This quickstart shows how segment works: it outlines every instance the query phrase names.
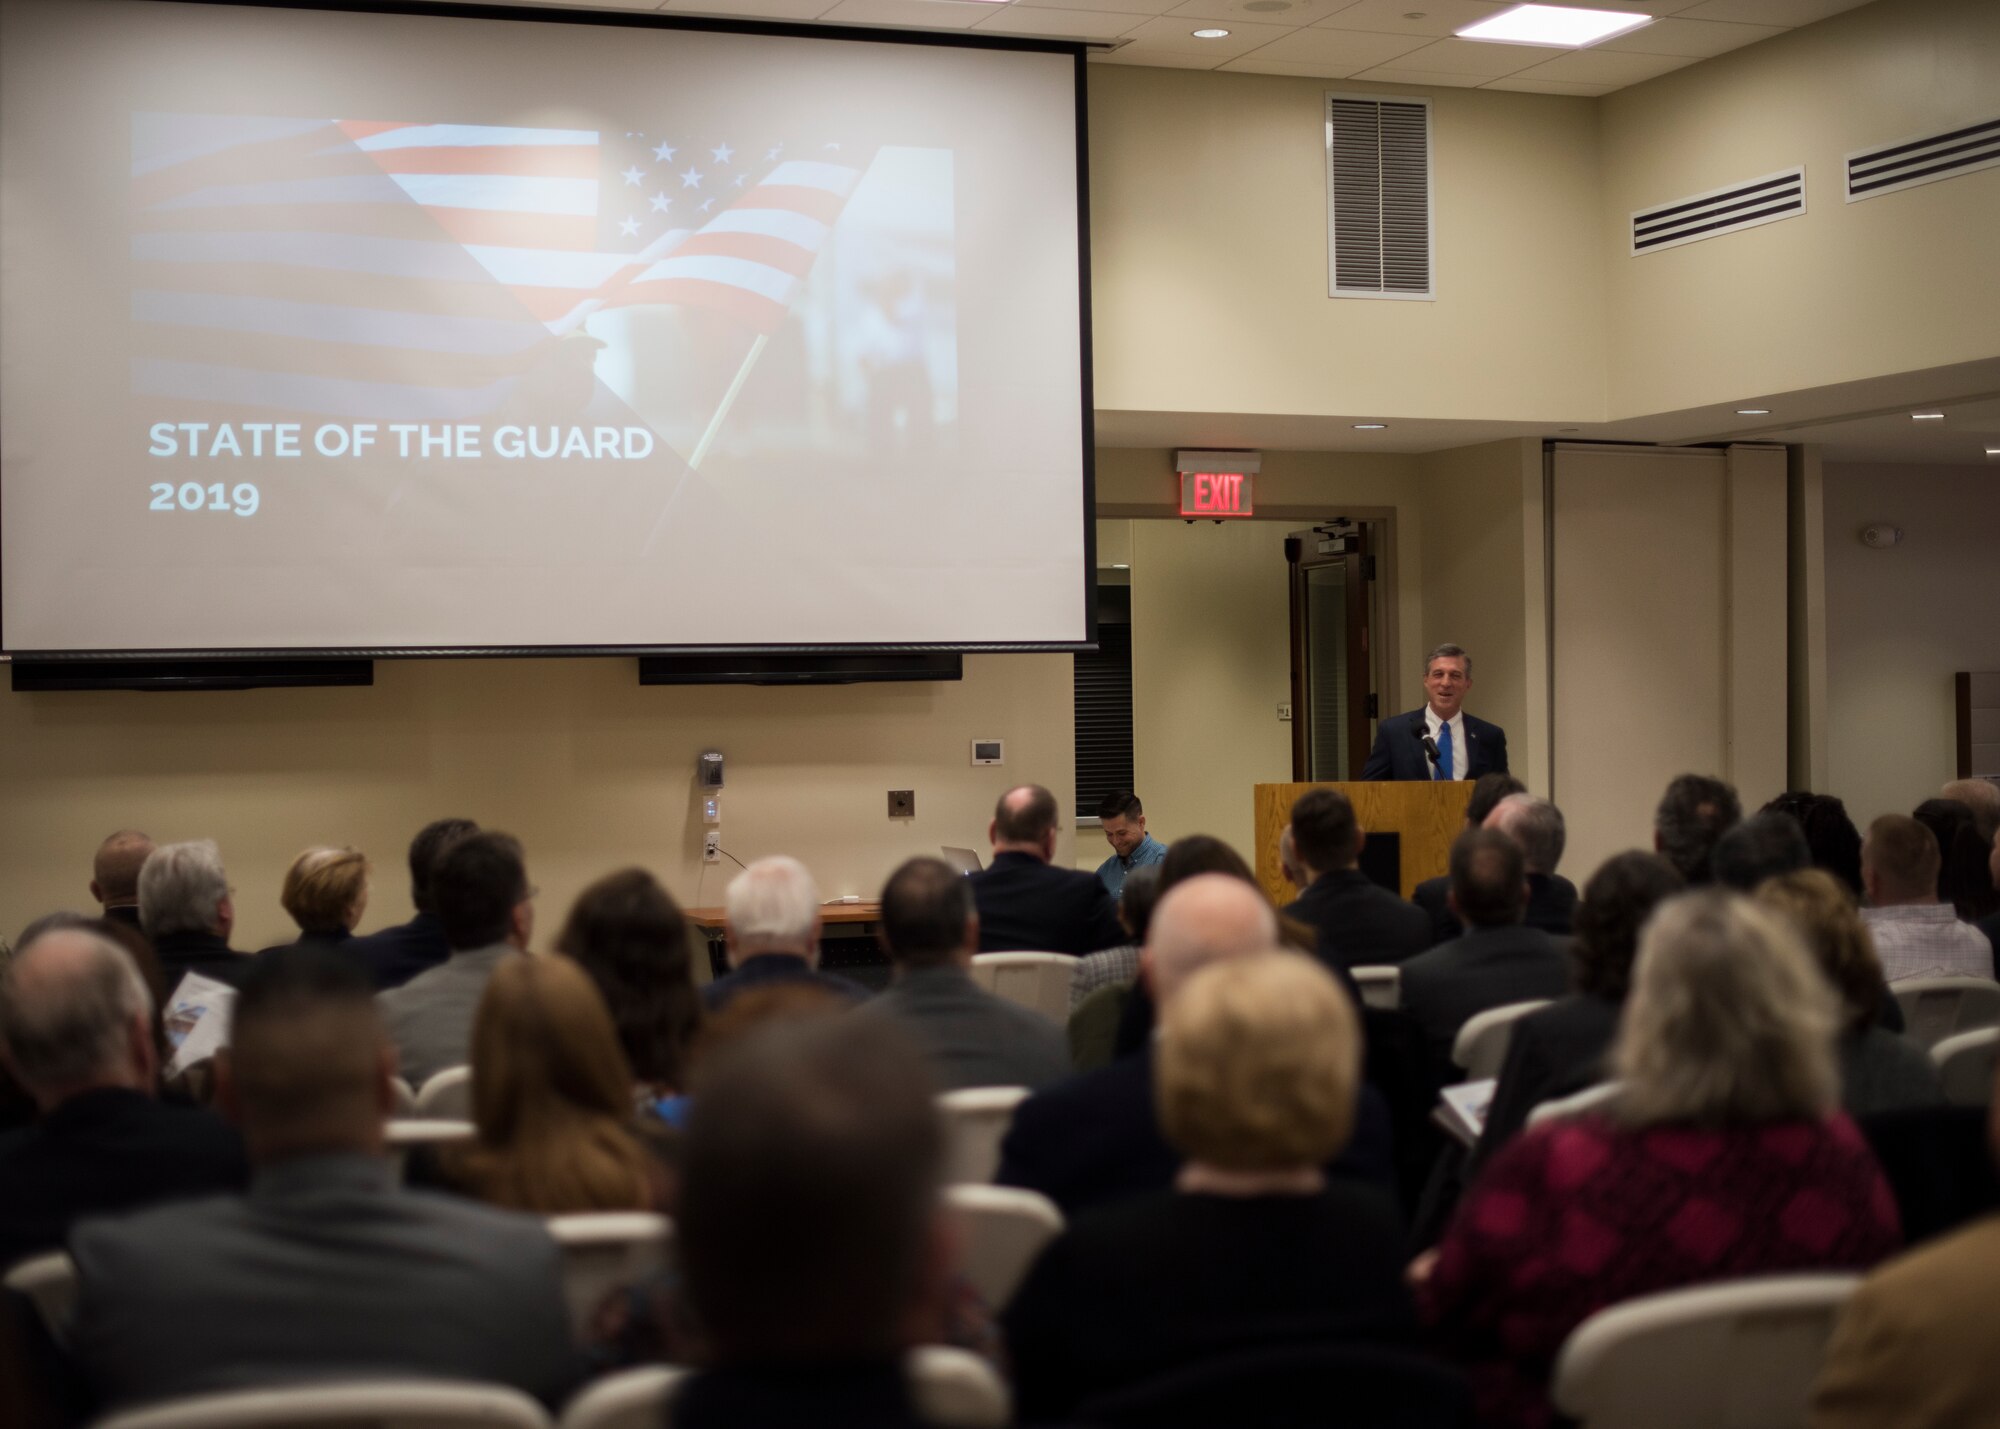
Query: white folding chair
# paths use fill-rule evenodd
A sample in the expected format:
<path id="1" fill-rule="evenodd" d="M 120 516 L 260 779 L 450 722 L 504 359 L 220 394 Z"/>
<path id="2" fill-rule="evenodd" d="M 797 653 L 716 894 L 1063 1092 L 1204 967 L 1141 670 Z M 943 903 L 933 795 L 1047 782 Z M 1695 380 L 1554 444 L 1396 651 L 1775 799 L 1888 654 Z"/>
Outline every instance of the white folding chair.
<path id="1" fill-rule="evenodd" d="M 996 1311 L 1006 1305 L 1042 1248 L 1063 1229 L 1064 1219 L 1056 1205 L 1038 1192 L 1017 1188 L 982 1185 L 951 1185 L 945 1190 L 946 1203 L 967 1228 L 963 1271 L 988 1306 Z"/>
<path id="2" fill-rule="evenodd" d="M 410 1380 L 328 1382 L 282 1388 L 235 1391 L 190 1397 L 118 1414 L 97 1421 L 93 1429 L 550 1429 L 551 1419 L 535 1401 L 516 1389 L 485 1383 Z"/>
<path id="3" fill-rule="evenodd" d="M 471 1121 L 442 1118 L 403 1117 L 399 1116 L 385 1122 L 385 1138 L 391 1160 L 398 1178 L 404 1178 L 410 1153 L 420 1147 L 445 1145 L 470 1140 L 476 1135 L 476 1129 Z"/>
<path id="4" fill-rule="evenodd" d="M 558 1422 L 561 1429 L 661 1429 L 667 1422 L 668 1406 L 691 1371 L 671 1366 L 645 1366 L 605 1376 L 582 1390 L 565 1406 Z"/>
<path id="5" fill-rule="evenodd" d="M 637 1283 L 666 1267 L 673 1226 L 665 1216 L 647 1212 L 607 1212 L 550 1216 L 545 1223 L 563 1255 L 563 1287 L 572 1322 L 580 1334 L 587 1329 L 598 1307 L 617 1288 Z"/>
<path id="6" fill-rule="evenodd" d="M 1531 1128 L 1549 1121 L 1567 1119 L 1600 1109 L 1615 1101 L 1621 1090 L 1621 1084 L 1614 1080 L 1592 1086 L 1568 1096 L 1546 1100 L 1531 1108 L 1524 1123 Z"/>
<path id="7" fill-rule="evenodd" d="M 25 1295 L 33 1304 L 53 1335 L 62 1339 L 75 1301 L 77 1288 L 75 1266 L 66 1252 L 55 1251 L 20 1261 L 7 1270 L 4 1279 L 5 1287 Z"/>
<path id="8" fill-rule="evenodd" d="M 1496 1077 L 1504 1060 L 1514 1023 L 1524 1016 L 1550 1004 L 1550 999 L 1534 999 L 1495 1007 L 1475 1015 L 1462 1026 L 1455 1041 L 1452 1055 L 1454 1063 L 1465 1071 L 1469 1080 Z"/>
<path id="9" fill-rule="evenodd" d="M 417 1117 L 439 1119 L 471 1119 L 472 1113 L 471 1069 L 468 1065 L 443 1069 L 424 1081 L 415 1096 L 414 1113 Z"/>
<path id="10" fill-rule="evenodd" d="M 1963 1106 L 1985 1106 L 1991 1101 L 1996 1061 L 2000 1054 L 2000 1028 L 1989 1027 L 1961 1033 L 1943 1040 L 1929 1050 L 1937 1070 L 1945 1098 L 1950 1103 Z"/>
<path id="11" fill-rule="evenodd" d="M 1891 994 L 1903 1012 L 1906 1034 L 1927 1049 L 1960 1032 L 2000 1025 L 2000 982 L 1970 976 L 1943 976 L 1906 979 L 1890 985 Z"/>
<path id="12" fill-rule="evenodd" d="M 965 1088 L 939 1095 L 936 1102 L 946 1124 L 945 1177 L 947 1184 L 990 1184 L 1000 1165 L 1000 1146 L 1017 1107 L 1029 1094 L 1025 1087 Z"/>
<path id="13" fill-rule="evenodd" d="M 923 1347 L 910 1352 L 904 1361 L 912 1402 L 924 1420 L 945 1429 L 1003 1429 L 1011 1420 L 1011 1400 L 1005 1385 L 986 1362 L 968 1351 L 945 1347 Z M 609 1376 L 581 1392 L 565 1409 L 560 1420 L 561 1429 L 674 1429 L 673 1403 L 691 1375 L 687 1370 L 668 1367 L 647 1367 Z M 174 1429 L 190 1429 L 194 1426 L 170 1426 Z"/>
<path id="14" fill-rule="evenodd" d="M 972 977 L 978 985 L 997 996 L 1043 1014 L 1059 1026 L 1065 1023 L 1069 1014 L 1069 994 L 1077 959 L 1061 953 L 1014 951 L 976 954 L 972 961 Z"/>
<path id="15" fill-rule="evenodd" d="M 1392 1011 L 1400 1006 L 1400 968 L 1393 965 L 1361 965 L 1350 968 L 1350 972 L 1359 988 L 1364 1005 Z"/>
<path id="16" fill-rule="evenodd" d="M 1744 1279 L 1647 1296 L 1598 1312 L 1573 1331 L 1560 1352 L 1553 1378 L 1553 1398 L 1560 1411 L 1590 1429 L 1797 1429 L 1806 1422 L 1810 1392 L 1838 1315 L 1860 1278 L 1850 1274 L 1809 1274 Z"/>
<path id="17" fill-rule="evenodd" d="M 392 1089 L 394 1097 L 392 1116 L 399 1118 L 407 1118 L 416 1116 L 416 1094 L 408 1081 L 400 1076 L 392 1078 Z"/>

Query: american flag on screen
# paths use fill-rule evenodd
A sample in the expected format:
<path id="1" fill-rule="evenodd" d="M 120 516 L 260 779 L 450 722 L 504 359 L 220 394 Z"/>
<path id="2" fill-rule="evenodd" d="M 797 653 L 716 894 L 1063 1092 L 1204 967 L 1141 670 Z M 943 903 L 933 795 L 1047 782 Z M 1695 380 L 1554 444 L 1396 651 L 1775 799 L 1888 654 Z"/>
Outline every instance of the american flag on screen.
<path id="1" fill-rule="evenodd" d="M 144 115 L 134 118 L 133 239 L 134 390 L 141 394 L 386 420 L 467 418 L 495 411 L 562 337 L 603 308 L 665 303 L 720 312 L 748 334 L 779 329 L 873 154 L 826 142 L 792 151 L 782 142 L 741 150 L 728 143 L 643 133 L 464 125 Z"/>

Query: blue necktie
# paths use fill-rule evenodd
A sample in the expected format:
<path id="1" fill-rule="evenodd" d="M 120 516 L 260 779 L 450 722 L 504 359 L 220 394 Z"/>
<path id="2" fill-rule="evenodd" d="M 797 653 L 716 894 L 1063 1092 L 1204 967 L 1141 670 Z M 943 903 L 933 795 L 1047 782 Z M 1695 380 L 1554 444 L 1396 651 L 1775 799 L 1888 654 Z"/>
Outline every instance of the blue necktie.
<path id="1" fill-rule="evenodd" d="M 1437 741 L 1439 754 L 1436 764 L 1435 779 L 1448 781 L 1454 779 L 1452 729 L 1448 722 L 1440 725 Z"/>

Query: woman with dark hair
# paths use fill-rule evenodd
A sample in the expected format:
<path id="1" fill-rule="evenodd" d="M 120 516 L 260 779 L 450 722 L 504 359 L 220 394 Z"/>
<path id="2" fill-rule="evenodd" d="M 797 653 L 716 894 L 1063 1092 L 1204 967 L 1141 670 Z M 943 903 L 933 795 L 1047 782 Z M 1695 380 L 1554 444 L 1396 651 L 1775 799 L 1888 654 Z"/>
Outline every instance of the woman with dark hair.
<path id="1" fill-rule="evenodd" d="M 1936 837 L 1941 858 L 1937 886 L 1938 901 L 1952 905 L 1961 921 L 1976 922 L 2000 909 L 1989 865 L 1991 846 L 1980 834 L 1975 813 L 1970 806 L 1956 799 L 1933 798 L 1923 801 L 1911 814 Z"/>
<path id="2" fill-rule="evenodd" d="M 649 872 L 630 867 L 597 880 L 579 895 L 555 941 L 555 949 L 576 961 L 589 974 L 611 1012 L 618 1039 L 637 1082 L 641 1102 L 651 1106 L 686 1090 L 687 1052 L 701 1024 L 701 1004 L 692 973 L 693 931 L 681 908 Z"/>
<path id="3" fill-rule="evenodd" d="M 1781 794 L 1767 803 L 1760 812 L 1789 814 L 1798 821 L 1805 834 L 1814 867 L 1825 871 L 1837 878 L 1858 898 L 1862 892 L 1860 871 L 1861 837 L 1840 798 L 1830 795 L 1795 791 Z"/>

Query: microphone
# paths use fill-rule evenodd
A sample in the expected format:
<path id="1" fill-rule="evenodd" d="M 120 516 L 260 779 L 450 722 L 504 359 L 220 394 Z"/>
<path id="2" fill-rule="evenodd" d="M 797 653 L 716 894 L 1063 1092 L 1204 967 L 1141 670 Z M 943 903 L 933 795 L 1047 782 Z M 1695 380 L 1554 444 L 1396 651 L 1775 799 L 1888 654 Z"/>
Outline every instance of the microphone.
<path id="1" fill-rule="evenodd" d="M 1423 726 L 1419 726 L 1415 731 L 1427 757 L 1435 765 L 1440 759 L 1440 750 L 1434 739 Z"/>

